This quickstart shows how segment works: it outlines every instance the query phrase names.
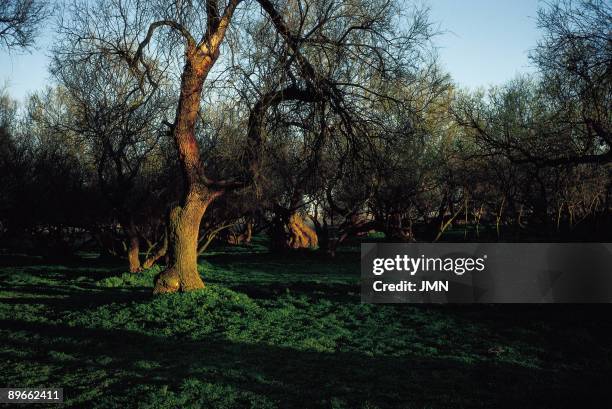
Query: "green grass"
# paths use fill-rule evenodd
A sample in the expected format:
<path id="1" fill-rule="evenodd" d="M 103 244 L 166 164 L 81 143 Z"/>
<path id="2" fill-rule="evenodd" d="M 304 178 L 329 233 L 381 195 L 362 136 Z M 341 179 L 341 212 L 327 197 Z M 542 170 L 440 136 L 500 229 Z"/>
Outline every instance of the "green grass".
<path id="1" fill-rule="evenodd" d="M 359 254 L 342 253 L 332 261 L 311 252 L 290 256 L 272 256 L 257 246 L 250 248 L 230 248 L 213 251 L 199 267 L 208 287 L 199 292 L 152 297 L 150 293 L 156 268 L 138 275 L 121 274 L 121 266 L 100 264 L 91 259 L 68 266 L 44 265 L 36 258 L 0 268 L 0 386 L 25 387 L 63 387 L 68 407 L 130 408 L 446 408 L 479 407 L 537 408 L 584 407 L 607 396 L 612 356 L 610 309 L 606 306 L 427 306 L 359 304 Z"/>

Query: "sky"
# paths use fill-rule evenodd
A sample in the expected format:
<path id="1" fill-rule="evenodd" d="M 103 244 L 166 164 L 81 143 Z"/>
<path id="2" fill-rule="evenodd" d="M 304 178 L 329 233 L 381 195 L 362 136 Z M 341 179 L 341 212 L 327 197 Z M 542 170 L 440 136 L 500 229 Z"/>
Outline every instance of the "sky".
<path id="1" fill-rule="evenodd" d="M 521 73 L 534 71 L 528 59 L 528 52 L 534 48 L 541 35 L 537 28 L 537 10 L 542 1 L 536 0 L 429 0 L 432 20 L 440 24 L 440 28 L 446 32 L 434 41 L 439 48 L 440 60 L 443 66 L 460 85 L 470 88 L 484 87 L 501 84 Z"/>
<path id="2" fill-rule="evenodd" d="M 532 71 L 528 58 L 528 51 L 534 47 L 540 35 L 536 27 L 536 14 L 539 0 L 424 0 L 431 8 L 431 18 L 445 33 L 439 36 L 435 41 L 439 51 L 441 63 L 459 85 L 471 89 L 501 84 L 521 73 Z M 18 100 L 23 101 L 28 94 L 45 87 L 49 82 L 49 75 L 47 70 L 49 49 L 53 42 L 52 29 L 44 29 L 37 43 L 37 48 L 28 53 L 16 51 L 8 52 L 0 50 L 0 87 L 7 86 L 10 94 Z"/>

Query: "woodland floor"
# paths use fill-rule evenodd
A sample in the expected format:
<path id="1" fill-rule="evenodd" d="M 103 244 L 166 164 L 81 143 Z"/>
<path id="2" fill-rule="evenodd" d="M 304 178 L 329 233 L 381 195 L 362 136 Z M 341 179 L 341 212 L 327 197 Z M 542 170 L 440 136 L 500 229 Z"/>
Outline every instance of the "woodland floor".
<path id="1" fill-rule="evenodd" d="M 201 262 L 201 272 L 208 286 L 201 292 L 151 297 L 151 288 L 156 269 L 138 275 L 122 274 L 122 265 L 102 263 L 91 257 L 63 265 L 50 265 L 35 257 L 0 257 L 0 387 L 64 387 L 65 407 L 144 408 L 458 408 L 466 407 L 541 408 L 611 407 L 612 363 L 612 309 L 608 306 L 492 306 L 458 306 L 360 305 L 358 253 L 342 253 L 332 262 L 313 253 L 286 257 L 269 255 L 259 246 L 215 251 Z"/>

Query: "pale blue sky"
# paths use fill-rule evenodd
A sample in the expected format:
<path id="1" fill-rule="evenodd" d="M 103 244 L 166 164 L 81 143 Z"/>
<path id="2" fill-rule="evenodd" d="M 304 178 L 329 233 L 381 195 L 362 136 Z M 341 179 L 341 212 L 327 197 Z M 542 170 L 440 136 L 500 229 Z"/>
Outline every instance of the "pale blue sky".
<path id="1" fill-rule="evenodd" d="M 437 39 L 436 43 L 439 47 L 440 61 L 458 83 L 471 88 L 500 84 L 521 73 L 533 71 L 528 58 L 528 53 L 536 44 L 541 35 L 537 28 L 537 8 L 543 3 L 538 0 L 429 0 L 432 20 L 440 23 L 441 29 L 447 32 Z"/>
<path id="2" fill-rule="evenodd" d="M 500 84 L 522 72 L 527 72 L 531 70 L 527 56 L 529 50 L 534 47 L 539 36 L 536 26 L 535 18 L 539 0 L 424 0 L 431 8 L 431 17 L 446 33 L 436 39 L 440 55 L 440 61 L 460 85 L 472 88 Z M 37 50 L 33 50 L 31 54 L 15 52 L 9 53 L 0 50 L 0 86 L 7 83 L 10 94 L 21 101 L 27 94 L 42 88 L 48 83 L 48 48 L 53 42 L 50 30 L 44 30 L 38 42 Z"/>

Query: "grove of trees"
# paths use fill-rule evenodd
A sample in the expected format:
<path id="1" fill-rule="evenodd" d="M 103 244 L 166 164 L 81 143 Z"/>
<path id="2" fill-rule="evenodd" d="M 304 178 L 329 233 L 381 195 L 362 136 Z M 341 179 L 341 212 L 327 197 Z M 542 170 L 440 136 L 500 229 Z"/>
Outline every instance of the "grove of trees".
<path id="1" fill-rule="evenodd" d="M 196 260 L 215 239 L 230 244 L 247 244 L 255 234 L 266 233 L 273 251 L 288 252 L 311 248 L 333 256 L 343 243 L 376 231 L 393 241 L 456 239 L 471 240 L 601 240 L 609 237 L 612 226 L 612 8 L 606 0 L 560 0 L 542 5 L 537 21 L 544 35 L 529 55 L 538 72 L 509 80 L 504 86 L 468 92 L 456 86 L 437 60 L 435 45 L 437 30 L 424 7 L 398 0 L 234 0 L 216 1 L 75 0 L 66 4 L 58 21 L 50 68 L 53 85 L 31 96 L 21 109 L 5 91 L 0 97 L 0 247 L 19 252 L 39 251 L 50 257 L 69 257 L 78 250 L 93 249 L 103 257 L 121 257 L 133 274 L 158 262 L 166 266 L 156 279 L 155 293 L 187 291 L 203 287 Z M 31 47 L 36 26 L 47 14 L 46 3 L 8 1 L 7 14 L 21 3 L 31 5 L 29 27 L 2 29 L 5 16 L 0 14 L 0 39 L 6 47 Z"/>

